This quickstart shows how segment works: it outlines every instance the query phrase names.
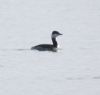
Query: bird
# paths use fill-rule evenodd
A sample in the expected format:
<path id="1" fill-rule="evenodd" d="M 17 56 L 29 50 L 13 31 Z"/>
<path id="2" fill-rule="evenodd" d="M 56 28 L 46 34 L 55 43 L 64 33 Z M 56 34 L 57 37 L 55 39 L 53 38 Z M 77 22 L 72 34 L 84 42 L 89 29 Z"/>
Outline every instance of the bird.
<path id="1" fill-rule="evenodd" d="M 51 35 L 52 43 L 54 44 L 41 44 L 31 47 L 31 50 L 46 51 L 48 51 L 57 52 L 58 44 L 56 40 L 57 37 L 61 35 L 64 35 L 62 34 L 61 33 L 57 31 L 53 31 Z"/>

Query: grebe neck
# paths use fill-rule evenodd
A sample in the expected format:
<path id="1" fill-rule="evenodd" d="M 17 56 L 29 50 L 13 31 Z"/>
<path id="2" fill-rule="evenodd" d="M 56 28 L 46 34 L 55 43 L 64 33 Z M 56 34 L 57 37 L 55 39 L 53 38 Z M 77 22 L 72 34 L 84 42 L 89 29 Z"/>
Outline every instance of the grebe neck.
<path id="1" fill-rule="evenodd" d="M 57 43 L 56 38 L 52 37 L 53 46 L 57 48 L 58 44 Z"/>

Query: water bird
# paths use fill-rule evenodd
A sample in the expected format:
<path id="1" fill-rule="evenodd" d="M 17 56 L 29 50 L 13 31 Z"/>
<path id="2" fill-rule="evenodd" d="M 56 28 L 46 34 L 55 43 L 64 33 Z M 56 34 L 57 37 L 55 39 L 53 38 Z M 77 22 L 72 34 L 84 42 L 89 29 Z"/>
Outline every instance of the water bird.
<path id="1" fill-rule="evenodd" d="M 58 42 L 57 44 L 56 37 L 57 37 L 61 35 L 63 35 L 57 31 L 53 31 L 51 35 L 52 43 L 54 44 L 42 44 L 31 47 L 31 50 L 46 51 L 50 51 L 57 52 Z"/>

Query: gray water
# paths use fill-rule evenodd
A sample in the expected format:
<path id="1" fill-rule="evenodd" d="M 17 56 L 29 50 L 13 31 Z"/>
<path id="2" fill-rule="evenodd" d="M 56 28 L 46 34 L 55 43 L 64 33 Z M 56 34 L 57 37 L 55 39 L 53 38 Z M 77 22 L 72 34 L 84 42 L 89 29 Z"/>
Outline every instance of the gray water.
<path id="1" fill-rule="evenodd" d="M 0 0 L 0 95 L 100 95 L 100 1 L 98 0 L 93 1 L 85 0 L 28 0 Z M 63 34 L 63 36 L 57 38 L 59 45 L 59 49 L 57 53 L 51 52 L 43 52 L 33 51 L 29 49 L 33 46 L 42 43 L 51 43 L 50 35 L 53 30 L 57 30 Z"/>

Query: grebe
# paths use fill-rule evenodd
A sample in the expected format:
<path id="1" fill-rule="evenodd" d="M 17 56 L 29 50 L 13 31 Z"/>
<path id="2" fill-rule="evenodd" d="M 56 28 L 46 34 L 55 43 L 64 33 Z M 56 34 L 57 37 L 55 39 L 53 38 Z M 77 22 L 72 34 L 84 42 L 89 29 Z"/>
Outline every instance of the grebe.
<path id="1" fill-rule="evenodd" d="M 57 31 L 53 31 L 51 37 L 53 44 L 43 44 L 37 45 L 31 48 L 31 50 L 35 50 L 44 51 L 51 51 L 56 52 L 57 51 L 57 47 L 58 45 L 56 39 L 57 36 L 62 35 L 62 34 Z"/>

